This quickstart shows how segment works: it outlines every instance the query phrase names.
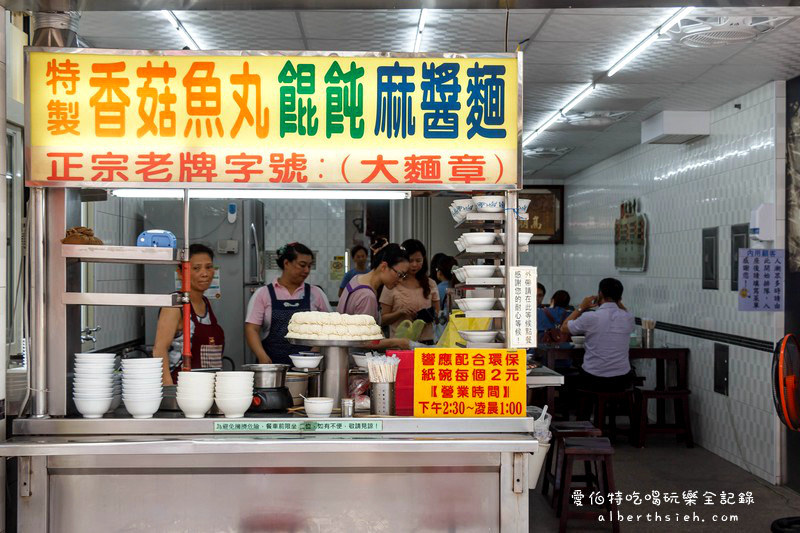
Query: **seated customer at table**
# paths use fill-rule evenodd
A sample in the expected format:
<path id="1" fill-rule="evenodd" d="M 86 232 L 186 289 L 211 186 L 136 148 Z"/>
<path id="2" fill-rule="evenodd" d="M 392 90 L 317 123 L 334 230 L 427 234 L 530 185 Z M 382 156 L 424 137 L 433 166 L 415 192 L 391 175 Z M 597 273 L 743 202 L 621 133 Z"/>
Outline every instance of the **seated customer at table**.
<path id="1" fill-rule="evenodd" d="M 558 290 L 552 296 L 549 307 L 542 307 L 537 310 L 537 329 L 540 334 L 552 329 L 560 328 L 566 318 L 570 313 L 568 309 L 570 301 L 570 296 L 568 292 L 564 290 Z"/>
<path id="2" fill-rule="evenodd" d="M 579 388 L 601 392 L 621 391 L 628 388 L 632 381 L 629 353 L 630 334 L 634 329 L 634 317 L 623 305 L 621 301 L 623 286 L 619 280 L 607 277 L 600 282 L 598 295 L 585 298 L 574 312 L 567 317 L 562 326 L 562 330 L 573 335 L 585 335 L 585 353 L 578 383 Z M 597 308 L 592 312 L 587 312 L 591 308 Z"/>

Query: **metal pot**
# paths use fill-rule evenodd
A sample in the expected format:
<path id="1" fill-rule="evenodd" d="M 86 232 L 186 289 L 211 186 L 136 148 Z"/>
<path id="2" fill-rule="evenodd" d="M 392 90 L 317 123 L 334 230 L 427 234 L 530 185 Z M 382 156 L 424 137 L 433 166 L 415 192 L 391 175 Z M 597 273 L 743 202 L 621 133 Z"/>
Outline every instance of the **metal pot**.
<path id="1" fill-rule="evenodd" d="M 291 365 L 284 364 L 249 364 L 243 365 L 242 369 L 246 371 L 252 371 L 255 373 L 254 380 L 254 388 L 270 388 L 285 387 L 286 374 Z"/>

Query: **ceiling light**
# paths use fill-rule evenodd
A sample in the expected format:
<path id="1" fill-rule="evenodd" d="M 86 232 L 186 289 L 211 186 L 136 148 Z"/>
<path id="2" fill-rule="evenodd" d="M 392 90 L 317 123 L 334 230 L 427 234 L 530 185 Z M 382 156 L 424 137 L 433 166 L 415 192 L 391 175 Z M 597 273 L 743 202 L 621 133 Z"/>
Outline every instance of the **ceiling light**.
<path id="1" fill-rule="evenodd" d="M 178 32 L 185 43 L 191 50 L 199 50 L 200 48 L 198 44 L 185 28 L 175 14 L 169 10 L 161 10 L 162 14 Z"/>
<path id="2" fill-rule="evenodd" d="M 695 8 L 691 6 L 681 9 L 667 20 L 659 29 L 659 35 L 662 35 L 666 33 L 676 24 L 691 13 Z"/>
<path id="3" fill-rule="evenodd" d="M 595 86 L 594 84 L 591 84 L 585 88 L 575 97 L 566 105 L 560 110 L 560 114 L 565 114 L 568 112 L 589 95 L 594 90 Z"/>
<path id="4" fill-rule="evenodd" d="M 353 200 L 401 200 L 410 198 L 410 192 L 406 191 L 318 190 L 259 190 L 247 189 L 243 190 L 229 189 L 193 189 L 188 192 L 191 199 L 330 199 Z M 184 189 L 170 189 L 127 188 L 110 190 L 112 195 L 123 198 L 162 198 L 179 199 L 183 198 Z"/>
<path id="5" fill-rule="evenodd" d="M 562 114 L 566 113 L 583 100 L 594 90 L 595 84 L 590 84 L 582 90 L 564 106 L 550 117 L 530 135 L 523 141 L 523 146 L 535 138 L 542 132 L 548 128 L 562 117 Z"/>
<path id="6" fill-rule="evenodd" d="M 662 35 L 668 31 L 683 18 L 692 11 L 695 7 L 685 7 L 678 10 L 661 25 L 644 39 L 631 49 L 610 68 L 607 74 L 609 78 L 614 76 L 618 72 L 637 57 Z"/>
<path id="7" fill-rule="evenodd" d="M 421 45 L 422 35 L 424 29 L 427 13 L 427 9 L 421 9 L 418 24 L 414 46 L 413 52 L 418 53 L 420 49 Z"/>

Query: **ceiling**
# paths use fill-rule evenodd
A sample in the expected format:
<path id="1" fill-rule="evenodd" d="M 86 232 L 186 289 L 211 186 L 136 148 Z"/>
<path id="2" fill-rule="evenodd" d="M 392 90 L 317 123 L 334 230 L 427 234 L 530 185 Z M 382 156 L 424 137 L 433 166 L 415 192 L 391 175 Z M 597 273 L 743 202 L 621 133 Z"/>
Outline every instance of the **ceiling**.
<path id="1" fill-rule="evenodd" d="M 561 180 L 639 143 L 641 121 L 663 110 L 710 110 L 772 80 L 784 80 L 800 75 L 800 7 L 730 8 L 697 8 L 691 16 L 778 16 L 799 17 L 753 43 L 706 49 L 689 48 L 668 40 L 658 41 L 612 78 L 602 78 L 591 95 L 573 111 L 624 111 L 630 114 L 606 127 L 579 128 L 556 124 L 536 138 L 527 148 L 571 148 L 561 157 L 524 157 L 525 179 Z M 524 137 L 559 109 L 591 81 L 596 80 L 632 47 L 673 14 L 674 8 L 597 8 L 589 9 L 511 9 L 508 18 L 508 49 L 514 51 L 519 44 L 524 53 Z M 174 12 L 203 49 L 241 49 L 383 51 L 412 51 L 420 12 L 416 10 L 254 11 L 178 11 Z M 505 10 L 427 10 L 420 52 L 501 52 L 505 50 Z M 83 12 L 78 34 L 90 46 L 104 48 L 159 49 L 183 48 L 184 44 L 179 35 L 159 12 L 149 11 Z"/>

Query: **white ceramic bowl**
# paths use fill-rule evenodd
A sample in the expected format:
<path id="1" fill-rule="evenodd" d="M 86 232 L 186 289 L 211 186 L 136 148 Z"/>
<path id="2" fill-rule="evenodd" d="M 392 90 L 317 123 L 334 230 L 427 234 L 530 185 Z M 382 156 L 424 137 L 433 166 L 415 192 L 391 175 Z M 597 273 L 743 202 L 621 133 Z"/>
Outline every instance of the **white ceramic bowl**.
<path id="1" fill-rule="evenodd" d="M 496 239 L 496 234 L 492 232 L 475 232 L 471 233 L 464 233 L 462 237 L 467 246 L 477 246 L 490 245 L 494 243 Z"/>
<path id="2" fill-rule="evenodd" d="M 226 380 L 222 381 L 217 381 L 214 387 L 218 389 L 225 388 L 231 388 L 252 387 L 255 383 L 251 380 Z"/>
<path id="3" fill-rule="evenodd" d="M 457 304 L 461 310 L 468 311 L 485 311 L 490 310 L 494 307 L 496 299 L 494 298 L 465 298 L 457 301 Z"/>
<path id="4" fill-rule="evenodd" d="M 462 268 L 466 275 L 466 278 L 489 278 L 495 275 L 497 268 L 495 265 L 467 265 Z"/>
<path id="5" fill-rule="evenodd" d="M 463 270 L 463 266 L 454 270 L 453 271 L 453 272 L 458 280 L 463 283 L 465 281 L 466 277 L 466 271 Z"/>
<path id="6" fill-rule="evenodd" d="M 76 392 L 71 393 L 73 398 L 91 399 L 104 398 L 110 398 L 114 396 L 114 392 L 112 391 L 83 392 Z"/>
<path id="7" fill-rule="evenodd" d="M 100 366 L 104 368 L 110 367 L 114 367 L 116 363 L 113 359 L 109 360 L 101 359 L 89 359 L 83 358 L 81 359 L 76 359 L 74 363 L 78 366 L 88 367 L 93 366 Z"/>
<path id="8" fill-rule="evenodd" d="M 143 399 L 135 398 L 127 398 L 123 395 L 123 401 L 126 409 L 131 416 L 136 419 L 151 418 L 158 410 L 161 404 L 162 400 L 161 396 Z"/>
<path id="9" fill-rule="evenodd" d="M 576 346 L 583 346 L 585 343 L 585 336 L 572 336 L 571 339 L 572 344 Z"/>
<path id="10" fill-rule="evenodd" d="M 209 385 L 188 385 L 183 383 L 179 383 L 176 388 L 177 393 L 184 392 L 199 393 L 209 391 L 213 393 L 216 387 L 213 384 Z"/>
<path id="11" fill-rule="evenodd" d="M 289 355 L 295 368 L 314 368 L 318 367 L 323 357 L 322 355 Z"/>
<path id="12" fill-rule="evenodd" d="M 463 252 L 465 249 L 465 247 L 461 240 L 455 240 L 454 243 L 458 251 L 459 252 Z"/>
<path id="13" fill-rule="evenodd" d="M 163 365 L 163 360 L 160 358 L 143 358 L 139 359 L 123 359 L 121 362 L 121 367 L 130 369 L 135 368 L 150 368 L 154 367 L 161 368 Z"/>
<path id="14" fill-rule="evenodd" d="M 492 213 L 503 212 L 505 207 L 504 198 L 500 196 L 475 196 L 471 199 L 474 201 L 477 212 Z"/>
<path id="15" fill-rule="evenodd" d="M 216 377 L 216 373 L 208 372 L 178 372 L 178 382 L 191 382 L 210 383 L 214 383 Z"/>
<path id="16" fill-rule="evenodd" d="M 203 418 L 205 414 L 212 406 L 214 402 L 213 396 L 205 397 L 185 397 L 178 395 L 176 399 L 178 405 L 186 418 Z"/>
<path id="17" fill-rule="evenodd" d="M 359 354 L 352 354 L 352 356 L 356 364 L 359 368 L 368 368 L 367 361 L 367 355 Z"/>
<path id="18" fill-rule="evenodd" d="M 333 398 L 323 397 L 311 397 L 304 400 L 304 406 L 306 413 L 309 418 L 325 418 L 330 417 L 333 407 Z"/>
<path id="19" fill-rule="evenodd" d="M 506 298 L 504 297 L 502 297 L 497 299 L 499 303 L 501 308 L 505 310 L 506 306 Z"/>
<path id="20" fill-rule="evenodd" d="M 95 371 L 100 371 L 113 372 L 114 368 L 114 363 L 88 363 L 76 362 L 75 367 L 76 371 L 82 370 Z"/>
<path id="21" fill-rule="evenodd" d="M 246 377 L 251 379 L 254 378 L 254 372 L 250 371 L 221 371 L 216 373 L 216 378 L 221 379 L 233 377 L 237 377 L 244 378 Z"/>
<path id="22" fill-rule="evenodd" d="M 497 335 L 497 331 L 491 330 L 484 330 L 482 331 L 459 331 L 459 333 L 467 342 L 486 343 L 493 342 Z"/>
<path id="23" fill-rule="evenodd" d="M 110 397 L 99 399 L 88 399 L 76 398 L 74 399 L 77 410 L 86 418 L 100 418 L 109 410 L 113 398 L 109 396 Z"/>
<path id="24" fill-rule="evenodd" d="M 467 198 L 465 199 L 459 199 L 455 200 L 450 204 L 465 210 L 469 211 L 474 210 L 475 206 L 474 202 L 472 198 Z"/>
<path id="25" fill-rule="evenodd" d="M 522 233 L 518 233 L 518 246 L 526 246 L 529 244 L 533 234 L 525 232 L 520 232 Z M 506 240 L 505 233 L 500 233 L 500 237 L 503 244 L 505 244 Z"/>
<path id="26" fill-rule="evenodd" d="M 219 398 L 215 397 L 215 402 L 220 411 L 224 414 L 226 418 L 241 418 L 252 403 L 253 399 L 252 395 L 245 396 L 226 398 Z"/>
<path id="27" fill-rule="evenodd" d="M 82 395 L 114 394 L 115 390 L 114 387 L 108 386 L 110 387 L 84 388 L 73 388 L 73 394 Z"/>

